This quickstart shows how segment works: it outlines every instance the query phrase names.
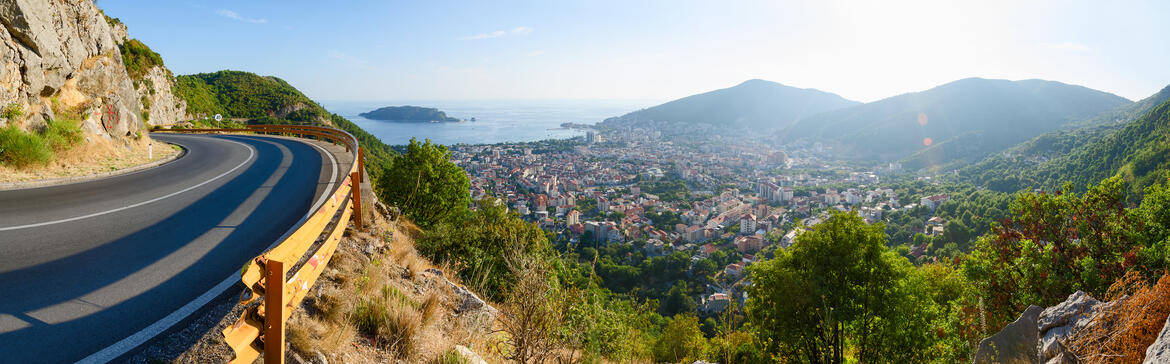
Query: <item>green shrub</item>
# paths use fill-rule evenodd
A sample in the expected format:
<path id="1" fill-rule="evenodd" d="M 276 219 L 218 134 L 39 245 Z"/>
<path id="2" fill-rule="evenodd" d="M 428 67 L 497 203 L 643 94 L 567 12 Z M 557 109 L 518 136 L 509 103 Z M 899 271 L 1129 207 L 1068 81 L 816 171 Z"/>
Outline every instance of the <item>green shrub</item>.
<path id="1" fill-rule="evenodd" d="M 52 150 L 44 138 L 39 135 L 25 132 L 11 125 L 0 130 L 0 161 L 4 164 L 21 168 L 31 165 L 48 163 L 52 158 Z"/>
<path id="2" fill-rule="evenodd" d="M 150 48 L 137 39 L 130 39 L 119 46 L 122 56 L 123 63 L 129 75 L 133 80 L 141 80 L 148 71 L 156 66 L 163 66 L 163 62 L 160 55 L 151 50 Z"/>
<path id="3" fill-rule="evenodd" d="M 0 116 L 9 120 L 13 120 L 22 117 L 24 112 L 22 105 L 16 103 L 12 103 L 5 106 L 1 112 L 0 110 Z"/>
<path id="4" fill-rule="evenodd" d="M 67 119 L 60 119 L 58 120 L 49 120 L 43 133 L 43 137 L 49 147 L 54 151 L 59 152 L 69 150 L 83 140 L 83 135 L 78 121 Z"/>

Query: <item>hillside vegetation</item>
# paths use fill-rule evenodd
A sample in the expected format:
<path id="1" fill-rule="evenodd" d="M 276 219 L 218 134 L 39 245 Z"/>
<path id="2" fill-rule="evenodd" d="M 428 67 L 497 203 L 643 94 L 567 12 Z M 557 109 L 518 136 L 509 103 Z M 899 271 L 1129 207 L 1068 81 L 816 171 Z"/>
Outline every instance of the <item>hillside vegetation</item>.
<path id="1" fill-rule="evenodd" d="M 838 156 L 846 159 L 876 161 L 902 161 L 907 168 L 944 168 L 978 161 L 988 154 L 997 152 L 1046 132 L 1058 129 L 1131 102 L 1115 95 L 1082 87 L 1050 81 L 1036 80 L 1011 81 L 970 78 L 953 82 L 924 91 L 901 95 L 854 107 L 820 114 L 802 120 L 778 134 L 782 141 L 803 139 L 825 142 L 835 147 Z"/>
<path id="2" fill-rule="evenodd" d="M 1065 182 L 1070 182 L 1079 190 L 1120 172 L 1134 184 L 1132 192 L 1137 193 L 1154 182 L 1150 177 L 1159 175 L 1158 171 L 1165 170 L 1167 126 L 1166 103 L 1170 98 L 1170 85 L 1158 93 L 1141 101 L 1099 116 L 1100 124 L 1067 131 L 1047 133 L 1000 154 L 994 155 L 961 171 L 960 177 L 977 185 L 1004 192 L 1012 192 L 1029 188 L 1039 188 L 1051 191 L 1060 189 Z"/>
<path id="3" fill-rule="evenodd" d="M 331 113 L 282 79 L 269 76 L 261 76 L 247 72 L 226 70 L 212 73 L 177 76 L 176 93 L 187 102 L 189 113 L 197 118 L 217 114 L 230 118 L 246 118 L 255 123 L 268 124 L 310 124 L 331 125 L 353 134 L 365 149 L 366 166 L 373 178 L 377 178 L 397 153 L 379 139 L 343 117 Z"/>
<path id="4" fill-rule="evenodd" d="M 689 123 L 701 123 L 719 125 L 771 129 L 784 127 L 802 118 L 826 111 L 839 109 L 860 104 L 858 102 L 845 99 L 837 95 L 813 89 L 800 89 L 769 81 L 755 79 L 744 82 L 736 86 L 687 97 L 627 114 L 621 117 L 629 119 L 644 119 L 684 124 Z"/>

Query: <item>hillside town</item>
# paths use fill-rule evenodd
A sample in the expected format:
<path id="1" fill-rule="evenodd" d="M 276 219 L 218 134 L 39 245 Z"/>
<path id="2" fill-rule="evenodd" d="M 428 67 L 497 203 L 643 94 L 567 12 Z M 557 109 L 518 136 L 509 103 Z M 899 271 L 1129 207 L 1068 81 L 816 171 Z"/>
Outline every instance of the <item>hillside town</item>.
<path id="1" fill-rule="evenodd" d="M 924 206 L 932 211 L 948 199 L 946 194 L 923 196 L 903 205 L 893 189 L 882 186 L 882 177 L 903 172 L 897 162 L 879 170 L 852 170 L 826 165 L 820 145 L 797 146 L 786 150 L 776 150 L 763 143 L 744 142 L 730 143 L 720 137 L 689 139 L 673 137 L 666 141 L 658 130 L 625 127 L 617 130 L 593 131 L 569 141 L 549 141 L 533 143 L 459 146 L 452 148 L 452 160 L 470 174 L 472 198 L 498 197 L 522 217 L 555 234 L 559 241 L 569 244 L 632 244 L 650 258 L 681 252 L 690 257 L 692 264 L 720 251 L 740 258 L 721 267 L 718 277 L 703 296 L 697 298 L 700 313 L 713 314 L 722 310 L 732 298 L 742 301 L 745 269 L 757 260 L 756 255 L 793 244 L 798 232 L 821 222 L 832 210 L 857 212 L 868 223 L 881 221 L 889 213 Z M 933 216 L 920 230 L 928 236 L 942 235 L 945 220 Z M 915 247 L 920 256 L 924 247 Z"/>

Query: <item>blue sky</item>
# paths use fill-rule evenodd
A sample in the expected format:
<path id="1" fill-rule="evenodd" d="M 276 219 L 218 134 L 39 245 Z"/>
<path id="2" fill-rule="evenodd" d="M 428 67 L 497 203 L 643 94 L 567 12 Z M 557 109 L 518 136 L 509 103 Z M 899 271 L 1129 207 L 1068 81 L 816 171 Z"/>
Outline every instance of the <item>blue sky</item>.
<path id="1" fill-rule="evenodd" d="M 966 77 L 1057 80 L 1114 93 L 1137 101 L 1170 84 L 1170 1 L 1091 2 L 1087 1 L 981 1 L 968 4 L 946 1 L 518 1 L 156 1 L 100 0 L 99 6 L 128 25 L 131 36 L 142 40 L 160 54 L 175 73 L 182 74 L 234 69 L 281 77 L 314 98 L 325 100 L 623 99 L 665 100 L 731 86 L 753 77 L 837 93 L 849 99 L 869 101 L 928 88 Z"/>

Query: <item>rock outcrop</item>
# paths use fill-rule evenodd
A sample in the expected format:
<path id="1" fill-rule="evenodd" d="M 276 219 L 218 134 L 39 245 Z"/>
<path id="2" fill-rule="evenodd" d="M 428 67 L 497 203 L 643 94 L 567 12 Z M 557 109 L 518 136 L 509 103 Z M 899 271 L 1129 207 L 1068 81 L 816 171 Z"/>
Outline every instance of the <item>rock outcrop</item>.
<path id="1" fill-rule="evenodd" d="M 173 90 L 174 78 L 170 71 L 161 66 L 155 66 L 138 83 L 138 92 L 142 98 L 145 110 L 143 114 L 146 122 L 152 125 L 173 125 L 191 118 L 187 117 L 186 107 L 186 101 L 175 95 Z"/>
<path id="2" fill-rule="evenodd" d="M 1037 343 L 1040 338 L 1037 322 L 1044 308 L 1034 305 L 1027 308 L 1021 316 L 998 333 L 981 341 L 976 351 L 973 362 L 978 363 L 1038 363 Z"/>
<path id="3" fill-rule="evenodd" d="M 8 0 L 0 4 L 0 108 L 21 111 L 0 117 L 0 126 L 13 124 L 27 130 L 41 129 L 46 121 L 64 116 L 55 114 L 64 113 L 81 120 L 83 130 L 92 135 L 115 137 L 135 135 L 144 128 L 144 115 L 160 123 L 170 123 L 183 119 L 186 105 L 171 93 L 173 78 L 165 68 L 156 67 L 137 85 L 125 68 L 119 46 L 127 37 L 125 25 L 113 19 L 107 18 L 92 1 Z M 149 113 L 144 113 L 144 103 L 151 105 Z"/>
<path id="4" fill-rule="evenodd" d="M 1166 363 L 1170 362 L 1170 317 L 1168 317 L 1158 337 L 1152 345 L 1147 348 L 1143 364 Z"/>
<path id="5" fill-rule="evenodd" d="M 1067 342 L 1084 329 L 1101 324 L 1096 320 L 1125 302 L 1130 296 L 1123 296 L 1110 302 L 1100 302 L 1081 290 L 1071 295 L 1062 303 L 1043 309 L 1032 305 L 1014 322 L 998 333 L 981 341 L 973 360 L 976 363 L 990 363 L 995 362 L 1063 364 L 1080 362 L 1077 356 L 1067 348 Z M 1146 349 L 1144 363 L 1170 363 L 1170 318 L 1167 319 L 1156 341 Z"/>
<path id="6" fill-rule="evenodd" d="M 11 0 L 0 3 L 0 66 L 0 106 L 19 105 L 23 115 L 0 123 L 16 123 L 26 129 L 40 128 L 47 120 L 55 118 L 54 113 L 63 111 L 78 114 L 83 120 L 83 128 L 92 133 L 110 136 L 121 136 L 138 132 L 142 127 L 140 100 L 123 65 L 112 26 L 98 8 L 90 1 Z"/>
<path id="7" fill-rule="evenodd" d="M 1101 303 L 1083 291 L 1077 291 L 1060 304 L 1048 308 L 1043 311 L 1037 321 L 1038 329 L 1042 339 L 1039 344 L 1040 362 L 1044 363 L 1053 362 L 1061 363 L 1066 362 L 1063 343 L 1076 330 L 1088 324 L 1096 313 L 1100 311 Z"/>

